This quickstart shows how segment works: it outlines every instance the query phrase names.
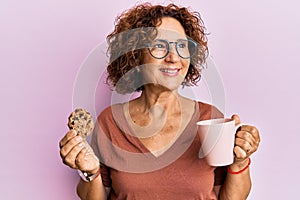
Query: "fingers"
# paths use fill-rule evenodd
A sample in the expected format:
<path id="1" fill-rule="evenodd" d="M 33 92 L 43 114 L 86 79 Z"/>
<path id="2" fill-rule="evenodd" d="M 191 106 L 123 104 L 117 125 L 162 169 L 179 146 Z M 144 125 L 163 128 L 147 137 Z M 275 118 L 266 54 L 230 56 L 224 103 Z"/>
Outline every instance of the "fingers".
<path id="1" fill-rule="evenodd" d="M 69 131 L 62 139 L 59 144 L 60 146 L 60 155 L 63 161 L 63 163 L 67 165 L 72 168 L 76 169 L 76 159 L 78 155 L 82 150 L 85 146 L 83 140 L 81 136 L 77 136 L 75 131 L 71 130 L 73 131 Z"/>
<path id="2" fill-rule="evenodd" d="M 60 149 L 60 155 L 64 164 L 74 169 L 77 169 L 88 172 L 96 172 L 99 167 L 99 160 L 90 146 L 86 140 L 80 136 L 76 135 L 76 131 L 71 130 L 73 131 L 70 131 L 63 137 L 59 143 Z"/>
<path id="3" fill-rule="evenodd" d="M 78 145 L 78 143 L 82 142 L 82 138 L 79 136 L 73 134 L 77 133 L 73 131 L 69 131 L 65 136 L 60 142 L 60 153 L 62 158 L 66 157 L 67 153 L 68 155 L 69 153 L 74 146 Z"/>
<path id="4" fill-rule="evenodd" d="M 67 165 L 72 168 L 76 169 L 78 168 L 77 166 L 76 161 L 78 158 L 78 156 L 85 147 L 83 143 L 80 143 L 78 144 L 72 148 L 70 152 L 63 158 L 63 163 Z"/>
<path id="5" fill-rule="evenodd" d="M 248 125 L 245 125 L 241 127 L 241 131 L 245 131 L 251 134 L 254 140 L 255 145 L 256 144 L 260 143 L 260 137 L 258 129 L 256 127 Z"/>
<path id="6" fill-rule="evenodd" d="M 259 133 L 256 127 L 248 125 L 243 125 L 236 134 L 234 152 L 236 156 L 236 160 L 240 160 L 239 161 L 243 160 L 247 158 L 253 153 L 257 150 L 260 142 L 260 138 Z"/>
<path id="7" fill-rule="evenodd" d="M 235 146 L 234 149 L 235 159 L 238 160 L 242 160 L 247 158 L 247 153 L 239 146 Z"/>
<path id="8" fill-rule="evenodd" d="M 257 150 L 260 142 L 260 137 L 258 129 L 256 127 L 248 125 L 242 125 L 238 130 L 236 134 L 234 151 L 235 157 L 235 163 L 238 163 L 244 161 L 252 154 Z M 240 124 L 242 122 L 237 114 L 233 114 L 231 118 L 235 120 L 235 124 L 236 126 Z"/>
<path id="9" fill-rule="evenodd" d="M 59 143 L 59 147 L 61 148 L 66 145 L 66 144 L 70 139 L 74 138 L 77 134 L 78 133 L 74 130 L 69 130 L 71 131 L 67 132 L 67 134 L 61 139 Z"/>
<path id="10" fill-rule="evenodd" d="M 242 130 L 241 130 L 236 133 L 236 140 L 237 138 L 236 145 L 237 145 L 241 147 L 246 150 L 247 150 L 253 146 L 255 142 L 255 140 L 252 134 L 246 131 Z"/>
<path id="11" fill-rule="evenodd" d="M 238 115 L 237 114 L 233 114 L 235 115 L 232 115 L 231 119 L 235 120 L 235 125 L 237 125 L 241 123 L 241 121 Z"/>
<path id="12" fill-rule="evenodd" d="M 235 146 L 237 146 L 247 154 L 248 152 L 249 154 L 252 149 L 252 147 L 250 143 L 251 142 L 249 142 L 246 140 L 240 138 L 236 138 L 235 141 Z"/>

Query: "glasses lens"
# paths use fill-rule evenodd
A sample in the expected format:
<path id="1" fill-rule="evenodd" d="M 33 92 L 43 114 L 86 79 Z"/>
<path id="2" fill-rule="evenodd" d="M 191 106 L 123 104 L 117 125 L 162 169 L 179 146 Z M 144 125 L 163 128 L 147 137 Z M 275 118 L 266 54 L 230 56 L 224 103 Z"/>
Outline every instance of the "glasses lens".
<path id="1" fill-rule="evenodd" d="M 171 43 L 175 43 L 176 45 L 176 50 L 178 54 L 181 58 L 187 59 L 191 57 L 196 53 L 197 47 L 197 43 L 192 40 L 180 40 L 176 42 L 170 42 Z M 150 44 L 148 49 L 149 49 L 151 55 L 155 58 L 161 59 L 167 56 L 169 52 L 169 43 L 168 41 L 164 40 L 155 40 Z"/>
<path id="2" fill-rule="evenodd" d="M 168 42 L 163 40 L 156 40 L 152 42 L 149 48 L 149 50 L 152 56 L 156 58 L 161 58 L 165 57 L 168 53 Z"/>
<path id="3" fill-rule="evenodd" d="M 193 56 L 195 54 L 197 45 L 194 41 L 190 40 L 181 40 L 177 42 L 176 48 L 178 53 L 180 57 L 185 58 L 189 58 Z"/>

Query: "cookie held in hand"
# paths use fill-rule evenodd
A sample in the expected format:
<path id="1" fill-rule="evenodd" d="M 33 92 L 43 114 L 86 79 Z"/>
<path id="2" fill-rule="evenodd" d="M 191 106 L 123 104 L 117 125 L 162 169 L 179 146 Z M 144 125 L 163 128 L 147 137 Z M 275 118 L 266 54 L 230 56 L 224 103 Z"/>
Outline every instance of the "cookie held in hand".
<path id="1" fill-rule="evenodd" d="M 78 134 L 85 137 L 89 135 L 92 131 L 94 127 L 94 124 L 93 119 L 90 113 L 86 110 L 81 108 L 77 108 L 71 113 L 68 119 L 68 126 L 70 130 L 72 129 L 76 130 Z"/>

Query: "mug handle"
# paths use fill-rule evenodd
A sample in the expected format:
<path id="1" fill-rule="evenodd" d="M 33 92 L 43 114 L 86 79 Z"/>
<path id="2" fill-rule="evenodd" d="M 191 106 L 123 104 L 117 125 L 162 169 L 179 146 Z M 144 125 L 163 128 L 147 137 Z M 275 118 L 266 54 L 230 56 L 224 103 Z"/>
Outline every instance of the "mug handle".
<path id="1" fill-rule="evenodd" d="M 237 134 L 237 130 L 243 126 L 248 124 L 242 123 L 241 123 L 235 126 L 235 131 Z"/>

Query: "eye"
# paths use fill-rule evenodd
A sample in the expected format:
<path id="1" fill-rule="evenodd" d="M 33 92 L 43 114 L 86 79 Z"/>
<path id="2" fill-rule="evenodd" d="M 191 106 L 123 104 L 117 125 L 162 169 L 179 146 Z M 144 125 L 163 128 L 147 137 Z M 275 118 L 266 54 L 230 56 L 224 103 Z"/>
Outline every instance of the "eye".
<path id="1" fill-rule="evenodd" d="M 166 48 L 165 44 L 161 43 L 155 43 L 153 46 L 153 48 L 161 49 L 161 48 L 165 49 Z"/>
<path id="2" fill-rule="evenodd" d="M 168 49 L 168 45 L 167 41 L 159 39 L 160 40 L 157 40 L 153 41 L 152 46 L 151 44 L 152 49 L 160 50 L 164 50 Z"/>
<path id="3" fill-rule="evenodd" d="M 177 47 L 181 48 L 185 48 L 187 46 L 185 44 L 181 43 L 177 45 L 179 46 Z"/>
<path id="4" fill-rule="evenodd" d="M 177 43 L 177 47 L 180 48 L 186 48 L 187 46 L 187 42 L 185 41 L 181 41 Z"/>
<path id="5" fill-rule="evenodd" d="M 159 40 L 157 41 L 155 41 L 152 46 L 152 48 L 159 50 L 163 50 L 167 49 L 167 43 L 163 41 Z"/>

